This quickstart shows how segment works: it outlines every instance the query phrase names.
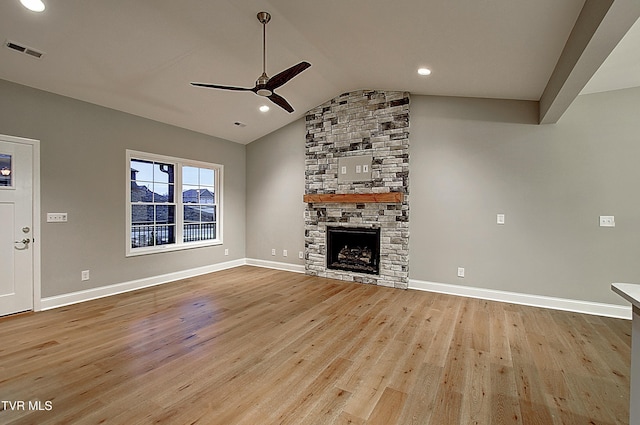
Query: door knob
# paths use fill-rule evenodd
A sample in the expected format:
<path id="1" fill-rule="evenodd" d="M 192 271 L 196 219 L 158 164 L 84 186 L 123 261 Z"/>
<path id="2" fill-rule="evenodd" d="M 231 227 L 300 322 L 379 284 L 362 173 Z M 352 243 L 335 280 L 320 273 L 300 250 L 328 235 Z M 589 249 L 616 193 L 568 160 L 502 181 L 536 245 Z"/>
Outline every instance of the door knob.
<path id="1" fill-rule="evenodd" d="M 21 244 L 24 246 L 20 247 L 15 247 L 15 249 L 20 250 L 24 250 L 28 249 L 29 245 L 29 243 L 32 241 L 28 238 L 24 238 L 23 240 L 19 241 L 15 241 L 16 244 Z"/>

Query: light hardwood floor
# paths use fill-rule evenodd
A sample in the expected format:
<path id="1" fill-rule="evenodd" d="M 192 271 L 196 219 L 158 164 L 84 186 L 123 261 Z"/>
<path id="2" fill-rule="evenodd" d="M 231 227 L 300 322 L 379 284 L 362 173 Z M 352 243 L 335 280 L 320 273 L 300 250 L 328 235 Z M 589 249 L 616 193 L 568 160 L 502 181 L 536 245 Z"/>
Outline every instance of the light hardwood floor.
<path id="1" fill-rule="evenodd" d="M 252 424 L 409 424 L 432 425 L 481 424 L 628 424 L 631 322 L 627 321 L 424 292 L 399 290 L 311 277 L 299 274 L 245 266 L 195 278 L 53 310 L 0 319 L 0 400 L 26 402 L 25 411 L 0 407 L 0 424 Z M 52 410 L 28 411 L 28 401 L 48 402 Z"/>

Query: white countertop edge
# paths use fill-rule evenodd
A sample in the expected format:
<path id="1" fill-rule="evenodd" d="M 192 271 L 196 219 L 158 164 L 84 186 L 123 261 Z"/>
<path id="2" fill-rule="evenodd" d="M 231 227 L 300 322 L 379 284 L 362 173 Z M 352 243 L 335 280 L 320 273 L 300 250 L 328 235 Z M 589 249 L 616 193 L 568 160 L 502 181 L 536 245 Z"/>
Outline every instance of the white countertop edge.
<path id="1" fill-rule="evenodd" d="M 632 303 L 633 306 L 640 309 L 640 284 L 624 283 L 612 283 L 611 289 L 619 295 L 628 301 Z"/>

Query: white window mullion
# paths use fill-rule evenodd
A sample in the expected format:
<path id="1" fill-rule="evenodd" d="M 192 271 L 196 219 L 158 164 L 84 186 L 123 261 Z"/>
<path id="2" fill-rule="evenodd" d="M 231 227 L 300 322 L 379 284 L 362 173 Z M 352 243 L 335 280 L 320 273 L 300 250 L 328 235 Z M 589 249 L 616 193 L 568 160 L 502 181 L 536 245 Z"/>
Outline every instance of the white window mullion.
<path id="1" fill-rule="evenodd" d="M 175 179 L 176 185 L 175 189 L 176 199 L 175 198 L 176 204 L 176 243 L 179 245 L 183 245 L 184 221 L 184 217 L 182 197 L 182 173 L 183 163 L 178 161 L 177 165 L 177 169 Z"/>

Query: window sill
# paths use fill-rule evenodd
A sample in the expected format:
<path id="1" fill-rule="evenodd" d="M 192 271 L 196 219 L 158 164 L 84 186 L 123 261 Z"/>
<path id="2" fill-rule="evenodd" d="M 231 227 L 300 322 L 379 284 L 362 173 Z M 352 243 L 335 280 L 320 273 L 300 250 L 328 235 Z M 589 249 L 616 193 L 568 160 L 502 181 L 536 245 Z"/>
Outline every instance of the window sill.
<path id="1" fill-rule="evenodd" d="M 162 253 L 180 251 L 205 247 L 218 246 L 223 244 L 222 240 L 213 240 L 215 241 L 194 242 L 190 242 L 179 244 L 164 245 L 148 248 L 128 248 L 125 255 L 127 257 L 132 257 L 144 255 L 148 255 Z"/>

